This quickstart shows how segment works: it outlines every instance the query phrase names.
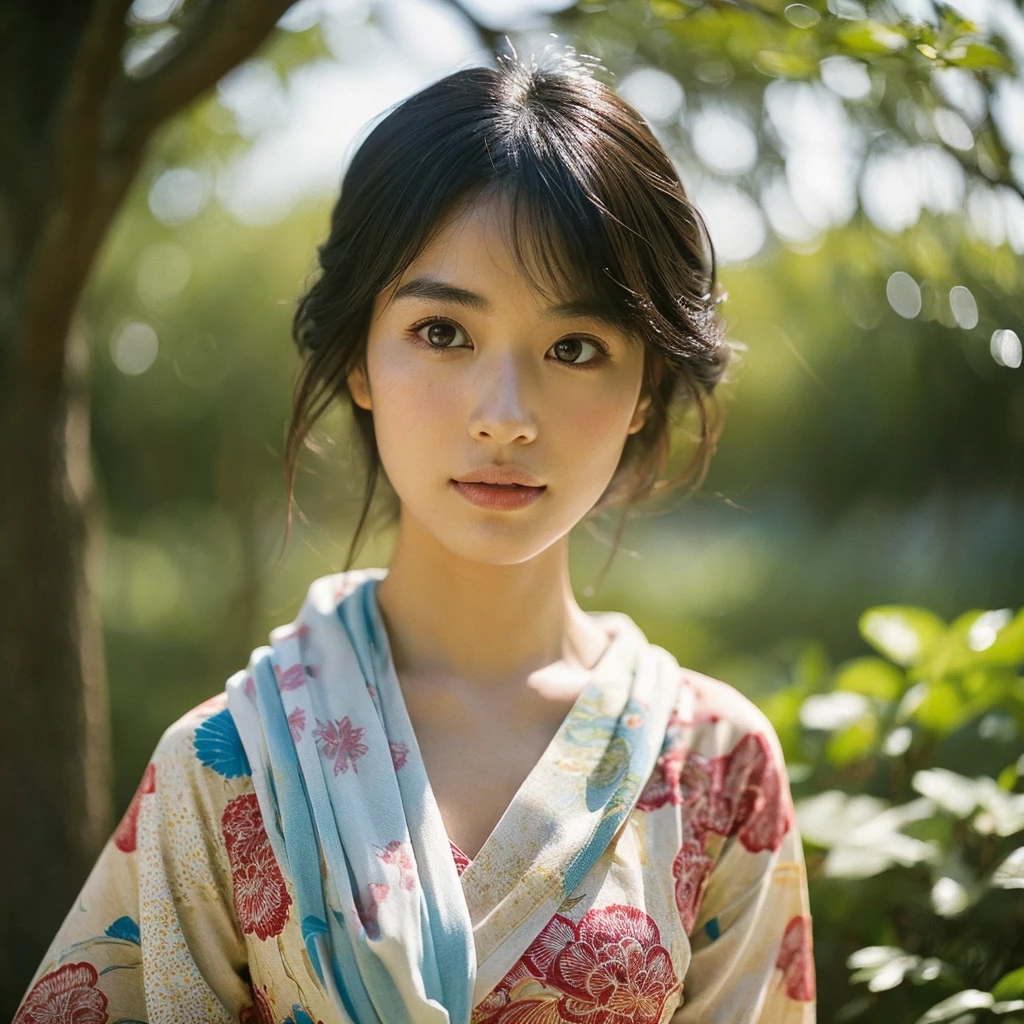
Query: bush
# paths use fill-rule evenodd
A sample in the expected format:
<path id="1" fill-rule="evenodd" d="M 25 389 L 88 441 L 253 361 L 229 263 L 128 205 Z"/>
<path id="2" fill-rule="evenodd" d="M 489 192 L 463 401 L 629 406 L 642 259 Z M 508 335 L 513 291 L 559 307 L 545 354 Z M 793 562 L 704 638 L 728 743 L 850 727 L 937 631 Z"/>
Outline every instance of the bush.
<path id="1" fill-rule="evenodd" d="M 1024 610 L 971 611 L 949 624 L 925 609 L 893 606 L 872 608 L 861 616 L 860 633 L 876 652 L 829 669 L 820 651 L 810 646 L 795 663 L 789 684 L 762 701 L 784 744 L 807 855 L 815 929 L 820 1020 L 920 1023 L 1024 1020 L 1024 716 Z"/>

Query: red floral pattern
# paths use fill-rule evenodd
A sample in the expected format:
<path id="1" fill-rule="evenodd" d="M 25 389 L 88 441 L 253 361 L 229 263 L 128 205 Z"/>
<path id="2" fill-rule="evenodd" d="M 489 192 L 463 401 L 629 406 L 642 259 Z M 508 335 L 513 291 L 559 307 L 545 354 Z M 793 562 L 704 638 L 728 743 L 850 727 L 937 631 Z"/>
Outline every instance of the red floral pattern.
<path id="1" fill-rule="evenodd" d="M 453 842 L 449 840 L 452 853 L 456 866 L 458 875 L 461 876 L 471 863 L 471 859 Z"/>
<path id="2" fill-rule="evenodd" d="M 620 904 L 589 911 L 578 923 L 556 914 L 504 979 L 474 1010 L 472 1024 L 658 1024 L 680 986 L 655 921 L 640 909 Z"/>
<path id="3" fill-rule="evenodd" d="M 108 1024 L 107 997 L 95 987 L 98 980 L 97 970 L 87 962 L 66 964 L 42 976 L 28 993 L 12 1024 Z"/>
<path id="4" fill-rule="evenodd" d="M 789 998 L 798 1001 L 808 1002 L 815 998 L 815 982 L 811 927 L 811 921 L 805 916 L 796 916 L 789 921 L 783 936 L 776 966 L 783 971 L 786 993 Z"/>
<path id="5" fill-rule="evenodd" d="M 792 811 L 766 738 L 757 732 L 744 735 L 729 754 L 711 758 L 686 750 L 681 729 L 670 729 L 668 747 L 662 752 L 636 806 L 650 812 L 669 804 L 681 807 L 682 843 L 673 864 L 676 902 L 685 931 L 690 932 L 696 921 L 704 887 L 715 861 L 705 853 L 707 835 L 736 836 L 749 853 L 778 849 L 792 824 Z"/>
<path id="6" fill-rule="evenodd" d="M 224 811 L 221 823 L 232 876 L 234 899 L 241 929 L 246 934 L 256 934 L 262 941 L 280 934 L 286 922 L 291 901 L 282 873 L 270 846 L 255 794 L 250 793 L 230 800 Z"/>
<path id="7" fill-rule="evenodd" d="M 242 1009 L 239 1016 L 239 1024 L 276 1024 L 275 1015 L 265 988 L 253 986 L 254 1005 Z"/>
<path id="8" fill-rule="evenodd" d="M 156 784 L 156 766 L 152 762 L 147 765 L 139 785 L 121 821 L 113 834 L 113 841 L 116 847 L 123 852 L 128 853 L 135 852 L 137 845 L 137 824 L 143 796 L 154 792 Z"/>

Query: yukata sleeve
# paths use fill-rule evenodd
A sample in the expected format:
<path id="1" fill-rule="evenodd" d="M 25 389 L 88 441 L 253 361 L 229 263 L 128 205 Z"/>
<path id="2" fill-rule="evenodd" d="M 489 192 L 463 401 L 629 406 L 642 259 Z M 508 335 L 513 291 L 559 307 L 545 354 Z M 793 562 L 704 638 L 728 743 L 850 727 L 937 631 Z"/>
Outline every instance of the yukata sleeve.
<path id="1" fill-rule="evenodd" d="M 218 823 L 226 780 L 210 785 L 196 756 L 194 733 L 206 717 L 201 706 L 170 727 L 161 739 L 124 816 L 107 843 L 41 963 L 19 1009 L 14 1024 L 62 1020 L 104 1024 L 232 1023 L 253 1000 L 247 977 L 246 948 L 234 911 L 230 870 Z"/>
<path id="2" fill-rule="evenodd" d="M 771 723 L 759 713 L 753 725 L 721 760 L 723 787 L 717 802 L 712 800 L 704 854 L 712 864 L 690 934 L 692 958 L 685 978 L 684 1000 L 670 1024 L 814 1024 L 816 1017 L 811 921 L 805 864 L 781 748 Z M 715 814 L 728 825 L 715 824 Z"/>

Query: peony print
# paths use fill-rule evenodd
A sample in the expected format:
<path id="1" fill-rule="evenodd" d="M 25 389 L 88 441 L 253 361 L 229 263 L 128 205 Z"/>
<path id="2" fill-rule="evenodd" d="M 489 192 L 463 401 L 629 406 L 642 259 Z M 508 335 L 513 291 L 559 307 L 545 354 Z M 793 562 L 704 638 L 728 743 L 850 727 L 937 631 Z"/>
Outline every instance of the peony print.
<path id="1" fill-rule="evenodd" d="M 623 904 L 589 911 L 577 924 L 562 915 L 556 915 L 500 984 L 475 1009 L 472 1024 L 658 1024 L 680 987 L 656 923 L 643 910 Z"/>
<path id="2" fill-rule="evenodd" d="M 283 932 L 291 902 L 282 873 L 270 846 L 255 794 L 250 793 L 230 800 L 222 816 L 222 828 L 232 876 L 234 900 L 241 930 L 247 934 L 256 934 L 262 941 Z"/>
<path id="3" fill-rule="evenodd" d="M 341 719 L 325 723 L 317 719 L 318 728 L 314 730 L 313 734 L 325 756 L 334 759 L 333 771 L 335 776 L 342 772 L 347 772 L 350 766 L 357 773 L 356 760 L 367 753 L 369 747 L 362 742 L 365 732 L 365 727 L 354 727 L 349 717 L 345 716 Z"/>
<path id="4" fill-rule="evenodd" d="M 295 707 L 289 714 L 287 719 L 293 743 L 298 743 L 304 731 L 306 723 L 305 712 L 301 707 Z"/>
<path id="5" fill-rule="evenodd" d="M 810 918 L 802 916 L 795 916 L 789 922 L 785 930 L 776 964 L 783 971 L 786 993 L 791 1000 L 808 1002 L 815 998 L 815 981 Z"/>
<path id="6" fill-rule="evenodd" d="M 714 859 L 706 854 L 703 833 L 699 839 L 692 837 L 686 838 L 673 862 L 672 871 L 675 882 L 675 898 L 684 930 L 688 934 L 692 931 L 698 915 L 705 884 L 714 865 Z"/>
<path id="7" fill-rule="evenodd" d="M 95 987 L 98 980 L 96 968 L 87 962 L 65 964 L 59 968 L 44 975 L 35 983 L 12 1024 L 108 1024 L 107 997 Z"/>
<path id="8" fill-rule="evenodd" d="M 154 792 L 156 784 L 156 765 L 151 762 L 146 768 L 139 785 L 121 821 L 115 830 L 112 837 L 115 846 L 124 853 L 130 853 L 136 851 L 137 841 L 137 823 L 143 796 Z"/>

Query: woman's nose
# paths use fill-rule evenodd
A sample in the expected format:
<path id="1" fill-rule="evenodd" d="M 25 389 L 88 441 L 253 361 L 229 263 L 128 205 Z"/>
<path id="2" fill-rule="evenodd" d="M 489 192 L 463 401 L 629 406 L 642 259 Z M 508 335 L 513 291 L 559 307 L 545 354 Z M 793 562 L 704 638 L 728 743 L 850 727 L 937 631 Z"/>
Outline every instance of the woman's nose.
<path id="1" fill-rule="evenodd" d="M 478 439 L 489 439 L 500 444 L 533 441 L 537 433 L 537 423 L 532 395 L 535 391 L 529 378 L 529 371 L 513 353 L 508 353 L 481 366 L 471 385 L 475 391 L 471 398 L 469 428 L 471 435 Z"/>

